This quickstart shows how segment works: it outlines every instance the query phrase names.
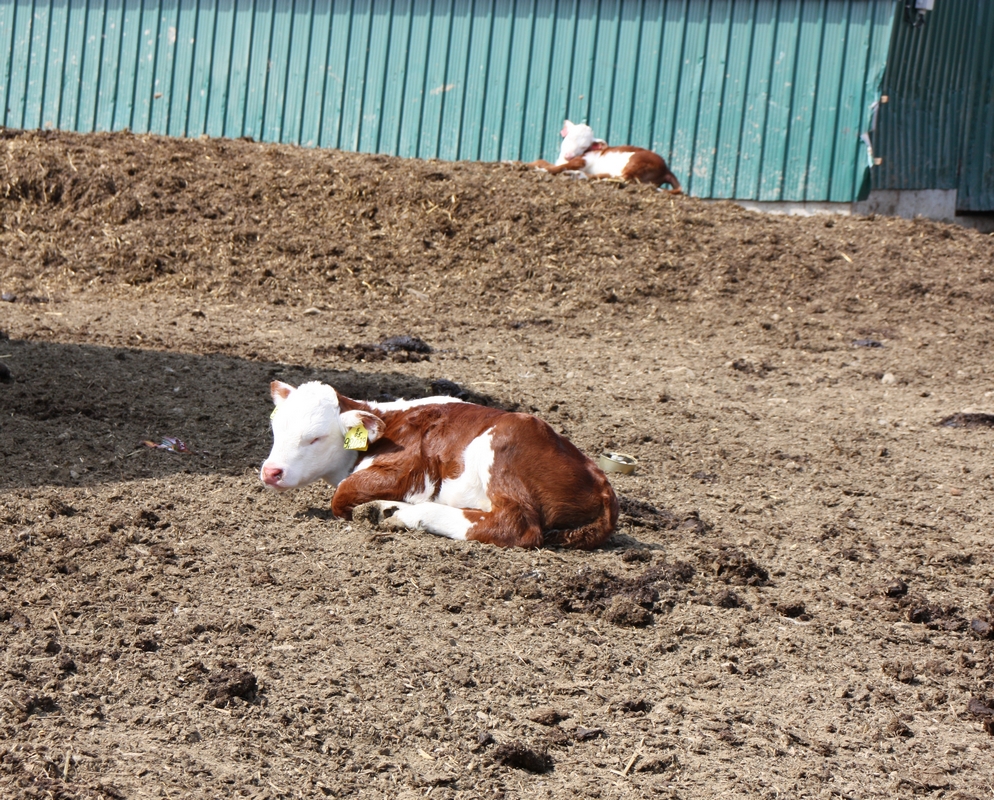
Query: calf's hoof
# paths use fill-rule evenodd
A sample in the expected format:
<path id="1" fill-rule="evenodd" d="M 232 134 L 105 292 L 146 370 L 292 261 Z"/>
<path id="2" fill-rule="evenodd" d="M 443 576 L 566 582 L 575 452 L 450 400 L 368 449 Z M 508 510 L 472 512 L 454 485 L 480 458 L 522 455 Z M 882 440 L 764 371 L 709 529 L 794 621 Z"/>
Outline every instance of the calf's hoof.
<path id="1" fill-rule="evenodd" d="M 352 517 L 354 521 L 364 522 L 374 527 L 393 529 L 402 529 L 406 527 L 394 514 L 398 511 L 398 505 L 385 501 L 372 501 L 353 508 Z"/>
<path id="2" fill-rule="evenodd" d="M 378 501 L 373 501 L 355 507 L 352 512 L 352 517 L 354 521 L 358 521 L 365 522 L 375 527 L 379 525 L 385 517 L 384 510 Z"/>

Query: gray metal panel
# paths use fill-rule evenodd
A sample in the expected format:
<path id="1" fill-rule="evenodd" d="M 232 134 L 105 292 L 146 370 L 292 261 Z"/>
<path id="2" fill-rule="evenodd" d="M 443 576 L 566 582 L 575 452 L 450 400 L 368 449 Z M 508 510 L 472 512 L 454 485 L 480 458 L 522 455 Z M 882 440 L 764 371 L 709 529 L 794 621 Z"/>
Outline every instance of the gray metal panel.
<path id="1" fill-rule="evenodd" d="M 988 2 L 979 7 L 975 27 L 973 67 L 971 79 L 972 87 L 967 99 L 968 105 L 957 198 L 958 209 L 962 211 L 994 211 L 994 45 L 994 5 Z"/>
<path id="2" fill-rule="evenodd" d="M 883 189 L 956 189 L 958 184 L 959 162 L 964 133 L 963 124 L 969 104 L 971 69 L 974 56 L 977 13 L 986 0 L 940 0 L 929 14 L 925 25 L 917 28 L 908 25 L 899 14 L 895 23 L 893 40 L 881 91 L 889 100 L 881 107 L 875 143 L 876 154 L 883 162 L 873 173 L 873 187 Z"/>
<path id="3" fill-rule="evenodd" d="M 889 101 L 881 110 L 875 150 L 883 161 L 873 174 L 873 188 L 910 190 L 919 189 L 957 190 L 957 210 L 972 212 L 994 212 L 994 22 L 994 5 L 987 0 L 938 0 L 923 27 L 912 27 L 899 18 L 895 24 L 892 50 L 882 87 Z"/>

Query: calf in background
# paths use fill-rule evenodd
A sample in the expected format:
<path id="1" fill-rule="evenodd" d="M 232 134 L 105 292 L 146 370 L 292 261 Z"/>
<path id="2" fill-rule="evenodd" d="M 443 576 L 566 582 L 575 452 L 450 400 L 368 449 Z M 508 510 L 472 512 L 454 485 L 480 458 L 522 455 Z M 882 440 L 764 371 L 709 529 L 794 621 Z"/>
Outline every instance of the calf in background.
<path id="1" fill-rule="evenodd" d="M 576 172 L 593 179 L 618 178 L 629 182 L 646 183 L 659 187 L 665 183 L 671 185 L 671 194 L 682 194 L 682 187 L 662 157 L 650 150 L 632 146 L 608 146 L 604 140 L 596 139 L 591 128 L 586 125 L 577 125 L 567 119 L 561 132 L 563 139 L 559 158 L 554 166 L 540 159 L 528 165 L 556 174 L 566 171 Z"/>
<path id="2" fill-rule="evenodd" d="M 364 520 L 383 527 L 424 531 L 453 539 L 530 548 L 551 544 L 593 550 L 610 538 L 616 526 L 620 506 L 609 481 L 595 463 L 538 417 L 485 407 L 444 396 L 384 403 L 356 401 L 338 393 L 333 387 L 314 381 L 296 388 L 274 380 L 270 388 L 275 407 L 272 418 L 273 449 L 261 468 L 260 479 L 269 487 L 281 492 L 323 479 L 336 486 L 331 509 L 337 518 Z"/>

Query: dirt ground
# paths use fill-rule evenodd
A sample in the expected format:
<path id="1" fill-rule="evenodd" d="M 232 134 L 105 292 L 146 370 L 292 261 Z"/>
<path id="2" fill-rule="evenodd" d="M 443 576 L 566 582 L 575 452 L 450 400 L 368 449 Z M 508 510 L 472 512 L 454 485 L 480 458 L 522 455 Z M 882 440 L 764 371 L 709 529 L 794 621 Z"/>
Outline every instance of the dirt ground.
<path id="1" fill-rule="evenodd" d="M 50 798 L 621 798 L 994 797 L 994 678 L 992 524 L 994 237 L 918 219 L 771 217 L 637 187 L 554 178 L 517 165 L 423 162 L 234 141 L 0 131 L 0 363 L 0 568 L 0 796 Z M 481 402 L 537 413 L 593 456 L 610 447 L 638 458 L 636 474 L 612 478 L 623 507 L 618 531 L 609 546 L 594 552 L 510 550 L 379 531 L 331 518 L 328 485 L 279 496 L 264 491 L 256 473 L 270 446 L 268 382 L 323 379 L 351 396 L 374 399 L 460 392 Z M 430 344 L 430 355 L 382 347 L 386 338 L 408 335 Z M 188 452 L 148 446 L 178 437 Z"/>

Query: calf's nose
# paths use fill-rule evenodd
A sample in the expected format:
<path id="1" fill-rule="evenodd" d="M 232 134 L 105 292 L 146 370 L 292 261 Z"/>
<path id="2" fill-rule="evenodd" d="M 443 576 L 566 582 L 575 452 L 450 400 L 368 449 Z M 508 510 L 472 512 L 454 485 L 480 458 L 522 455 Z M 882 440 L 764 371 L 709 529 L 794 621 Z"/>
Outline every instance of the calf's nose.
<path id="1" fill-rule="evenodd" d="M 276 486 L 282 477 L 284 472 L 281 468 L 269 466 L 263 466 L 261 473 L 263 482 L 268 485 Z"/>

